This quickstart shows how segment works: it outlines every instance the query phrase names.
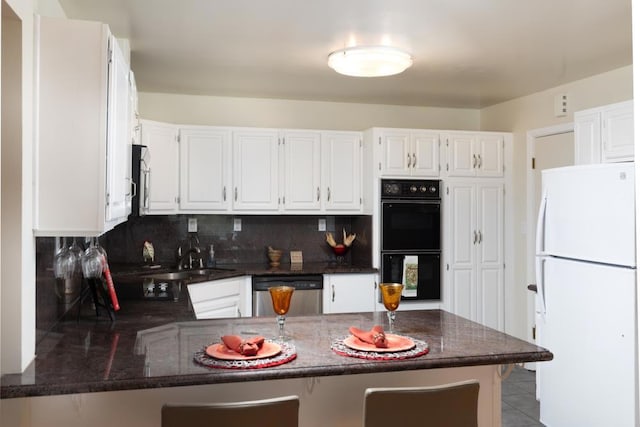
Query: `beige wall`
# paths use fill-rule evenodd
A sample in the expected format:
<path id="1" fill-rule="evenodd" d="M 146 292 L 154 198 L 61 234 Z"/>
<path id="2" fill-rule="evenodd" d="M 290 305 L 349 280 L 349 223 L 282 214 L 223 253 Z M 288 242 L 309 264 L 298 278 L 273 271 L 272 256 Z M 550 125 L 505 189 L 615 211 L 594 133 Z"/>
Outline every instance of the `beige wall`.
<path id="1" fill-rule="evenodd" d="M 535 277 L 527 277 L 527 257 L 526 234 L 522 232 L 526 227 L 526 169 L 528 165 L 526 141 L 526 131 L 542 128 L 573 121 L 573 112 L 585 109 L 631 99 L 633 98 L 632 65 L 602 74 L 543 91 L 535 94 L 492 106 L 480 111 L 481 130 L 504 130 L 514 134 L 513 153 L 513 180 L 514 214 L 511 230 L 506 230 L 506 237 L 512 236 L 515 252 L 514 281 L 506 284 L 506 332 L 522 338 L 530 337 L 530 333 L 527 329 L 527 284 L 535 281 Z M 569 110 L 567 116 L 558 118 L 554 116 L 554 97 L 561 93 L 567 93 Z"/>
<path id="2" fill-rule="evenodd" d="M 436 128 L 468 130 L 477 130 L 479 126 L 479 111 L 474 109 L 463 109 L 382 105 L 310 101 L 182 95 L 140 92 L 139 97 L 139 111 L 142 118 L 179 124 L 231 126 L 348 130 L 362 130 L 373 127 Z"/>

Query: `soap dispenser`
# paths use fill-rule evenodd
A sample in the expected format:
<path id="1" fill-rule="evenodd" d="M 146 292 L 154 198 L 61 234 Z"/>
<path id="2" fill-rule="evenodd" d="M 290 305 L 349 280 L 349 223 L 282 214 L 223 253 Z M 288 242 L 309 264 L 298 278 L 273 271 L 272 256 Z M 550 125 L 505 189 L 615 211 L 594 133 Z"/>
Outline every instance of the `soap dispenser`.
<path id="1" fill-rule="evenodd" d="M 208 250 L 207 267 L 210 268 L 215 268 L 216 264 L 214 246 L 213 244 L 210 244 Z"/>

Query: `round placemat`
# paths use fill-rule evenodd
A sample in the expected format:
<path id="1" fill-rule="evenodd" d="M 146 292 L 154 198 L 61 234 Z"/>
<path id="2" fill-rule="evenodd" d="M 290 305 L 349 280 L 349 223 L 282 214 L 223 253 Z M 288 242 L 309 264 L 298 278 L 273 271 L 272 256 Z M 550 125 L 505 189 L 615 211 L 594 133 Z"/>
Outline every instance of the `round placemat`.
<path id="1" fill-rule="evenodd" d="M 287 363 L 295 359 L 297 355 L 295 347 L 293 344 L 285 342 L 278 342 L 282 349 L 280 353 L 272 357 L 258 359 L 240 360 L 229 360 L 217 359 L 206 354 L 206 349 L 210 344 L 203 347 L 203 349 L 194 353 L 194 361 L 199 364 L 211 368 L 234 369 L 256 369 L 276 366 Z"/>
<path id="2" fill-rule="evenodd" d="M 394 352 L 382 352 L 356 350 L 351 348 L 344 344 L 344 340 L 349 336 L 342 336 L 332 340 L 331 349 L 336 353 L 343 356 L 353 357 L 372 360 L 397 360 L 417 357 L 429 353 L 429 348 L 428 343 L 424 341 L 410 338 L 416 345 L 412 349 Z"/>

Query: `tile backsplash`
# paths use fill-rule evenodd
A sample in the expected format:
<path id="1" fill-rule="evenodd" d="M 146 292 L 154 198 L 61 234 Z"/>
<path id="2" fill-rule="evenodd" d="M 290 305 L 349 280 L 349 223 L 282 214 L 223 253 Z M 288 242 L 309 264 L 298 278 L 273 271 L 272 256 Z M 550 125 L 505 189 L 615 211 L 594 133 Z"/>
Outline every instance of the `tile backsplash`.
<path id="1" fill-rule="evenodd" d="M 267 246 L 283 250 L 282 263 L 289 263 L 289 250 L 299 250 L 303 252 L 304 262 L 335 262 L 335 256 L 325 241 L 325 231 L 318 231 L 318 219 L 326 219 L 326 229 L 334 234 L 336 241 L 341 242 L 343 229 L 348 233 L 357 233 L 357 238 L 350 251 L 345 254 L 345 262 L 360 266 L 371 266 L 371 216 L 305 216 L 283 215 L 254 216 L 214 215 L 165 215 L 135 217 L 99 237 L 100 245 L 107 249 L 110 265 L 124 264 L 143 264 L 143 244 L 146 239 L 153 243 L 155 255 L 154 263 L 169 267 L 177 267 L 177 247 L 188 238 L 188 222 L 190 218 L 197 220 L 199 243 L 206 261 L 207 248 L 213 243 L 217 264 L 258 263 L 267 263 Z M 36 302 L 37 306 L 36 325 L 39 334 L 46 333 L 70 307 L 59 289 L 65 285 L 54 278 L 52 268 L 55 249 L 55 238 L 36 238 Z M 234 220 L 241 220 L 241 231 L 234 231 Z M 85 248 L 84 239 L 77 239 Z"/>

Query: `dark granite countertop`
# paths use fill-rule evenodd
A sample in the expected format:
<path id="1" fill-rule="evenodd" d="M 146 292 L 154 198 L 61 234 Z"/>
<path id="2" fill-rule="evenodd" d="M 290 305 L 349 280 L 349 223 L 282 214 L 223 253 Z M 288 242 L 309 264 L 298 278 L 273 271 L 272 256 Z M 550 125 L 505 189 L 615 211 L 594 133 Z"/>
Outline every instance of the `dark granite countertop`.
<path id="1" fill-rule="evenodd" d="M 367 329 L 376 324 L 386 324 L 385 312 L 292 317 L 287 319 L 286 330 L 292 334 L 297 353 L 297 359 L 283 365 L 261 369 L 212 369 L 198 365 L 193 360 L 194 353 L 226 334 L 259 335 L 270 337 L 276 333 L 275 317 L 193 320 L 189 310 L 185 309 L 176 314 L 176 308 L 187 304 L 183 299 L 175 303 L 165 301 L 133 302 L 124 306 L 113 323 L 105 316 L 95 317 L 90 311 L 82 312 L 79 321 L 71 320 L 62 322 L 38 345 L 36 358 L 23 374 L 5 375 L 1 378 L 0 398 L 9 398 L 194 385 L 337 375 L 527 362 L 551 360 L 553 355 L 547 350 L 441 310 L 403 311 L 398 313 L 394 332 L 428 342 L 431 350 L 427 355 L 409 359 L 376 361 L 340 356 L 329 349 L 332 339 L 347 335 L 349 325 Z"/>

